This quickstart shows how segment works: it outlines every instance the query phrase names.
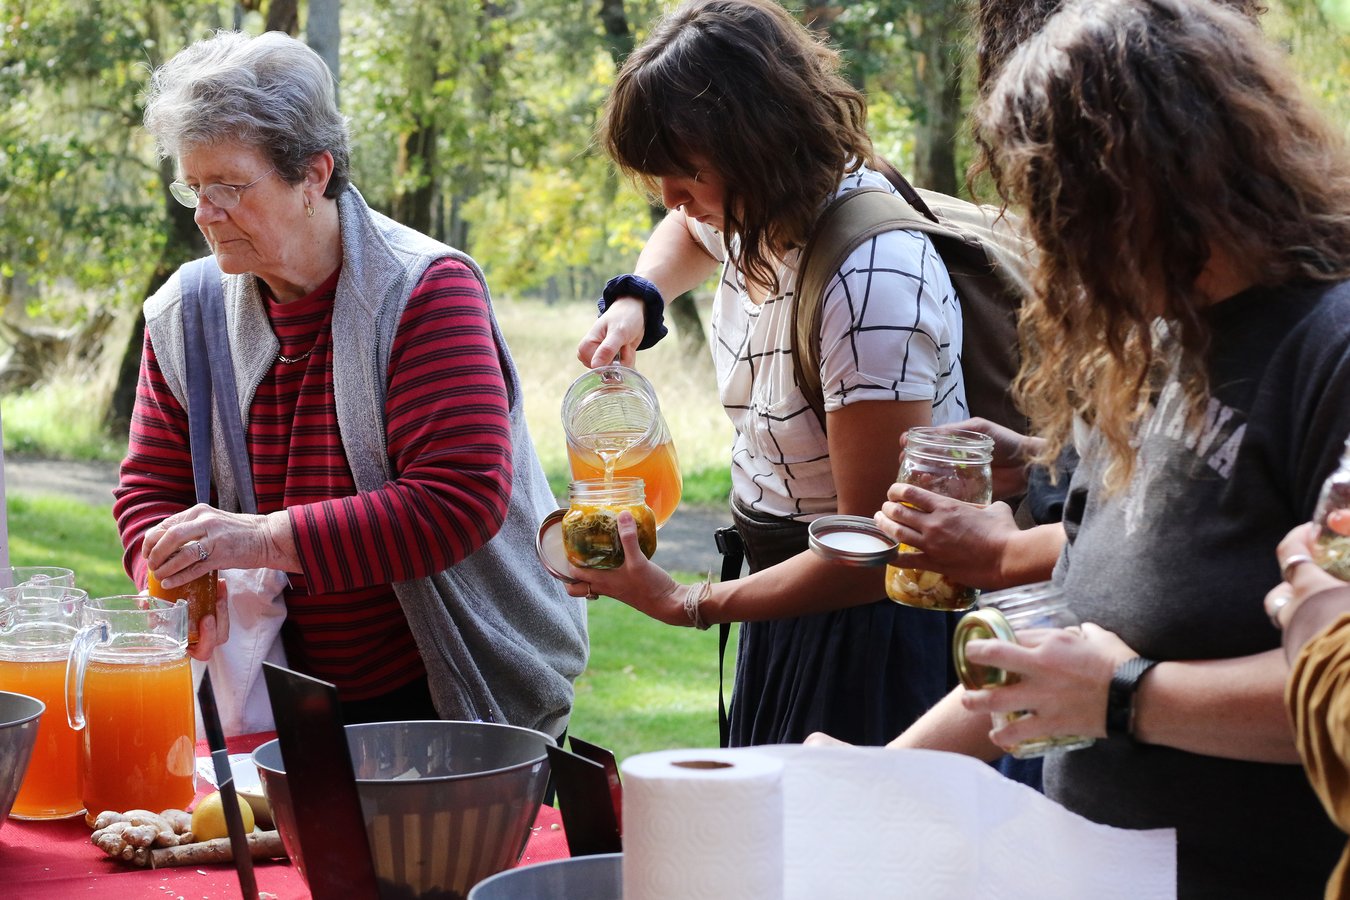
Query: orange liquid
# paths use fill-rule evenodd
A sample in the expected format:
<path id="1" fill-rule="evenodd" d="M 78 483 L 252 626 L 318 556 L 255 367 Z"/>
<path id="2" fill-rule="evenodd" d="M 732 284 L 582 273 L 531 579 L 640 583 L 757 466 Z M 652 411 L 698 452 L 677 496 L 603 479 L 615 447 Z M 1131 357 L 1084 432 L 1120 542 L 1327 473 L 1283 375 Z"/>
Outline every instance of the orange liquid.
<path id="1" fill-rule="evenodd" d="M 219 572 L 214 570 L 172 590 L 164 588 L 153 570 L 148 570 L 147 591 L 153 597 L 188 604 L 188 645 L 195 645 L 199 639 L 199 623 L 204 616 L 215 616 L 216 610 Z"/>
<path id="2" fill-rule="evenodd" d="M 80 813 L 83 809 L 77 733 L 69 727 L 66 715 L 65 696 L 66 658 L 60 657 L 43 660 L 0 660 L 0 689 L 33 696 L 47 705 L 39 721 L 36 741 L 25 777 L 11 812 L 12 817 L 27 819 L 63 818 Z"/>
<path id="3" fill-rule="evenodd" d="M 654 513 L 657 527 L 665 525 L 679 504 L 682 494 L 682 478 L 673 443 L 668 441 L 659 445 L 631 463 L 627 457 L 633 454 L 620 454 L 615 461 L 612 472 L 607 473 L 596 456 L 589 452 L 583 457 L 569 442 L 568 451 L 571 472 L 575 480 L 624 476 L 641 478 L 644 482 L 646 502 Z"/>
<path id="4" fill-rule="evenodd" d="M 90 658 L 85 683 L 85 705 L 86 721 L 80 754 L 84 783 L 83 795 L 86 809 L 95 813 L 106 810 L 185 808 L 194 798 L 195 726 L 190 666 L 186 657 L 169 658 L 162 652 L 148 652 L 143 659 L 124 651 L 118 655 L 129 662 L 113 663 Z"/>

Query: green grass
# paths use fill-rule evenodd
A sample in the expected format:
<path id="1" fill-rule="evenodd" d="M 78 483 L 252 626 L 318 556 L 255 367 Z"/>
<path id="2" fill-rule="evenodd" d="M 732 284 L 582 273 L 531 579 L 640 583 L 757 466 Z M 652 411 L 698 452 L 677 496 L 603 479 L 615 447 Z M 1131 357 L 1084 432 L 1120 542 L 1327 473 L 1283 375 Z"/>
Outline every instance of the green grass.
<path id="1" fill-rule="evenodd" d="M 134 592 L 135 587 L 123 570 L 121 562 L 122 549 L 109 504 L 93 505 L 62 497 L 11 493 L 7 498 L 11 565 L 56 565 L 68 567 L 76 572 L 77 585 L 94 597 Z"/>
<path id="2" fill-rule="evenodd" d="M 576 702 L 570 733 L 613 750 L 620 759 L 639 752 L 678 747 L 717 746 L 717 632 L 672 627 L 659 623 L 612 599 L 603 598 L 588 605 L 592 655 L 587 671 L 576 681 Z M 62 565 L 76 570 L 77 584 L 94 596 L 124 593 L 133 588 L 121 567 L 121 547 L 109 504 L 92 505 L 64 498 L 13 493 L 7 498 L 12 565 Z M 729 685 L 735 652 L 729 652 L 727 667 Z"/>
<path id="3" fill-rule="evenodd" d="M 126 451 L 126 436 L 114 437 L 105 431 L 103 417 L 108 405 L 94 383 L 60 376 L 48 384 L 28 392 L 0 397 L 0 420 L 3 424 L 4 450 L 56 459 L 83 460 L 118 460 Z"/>

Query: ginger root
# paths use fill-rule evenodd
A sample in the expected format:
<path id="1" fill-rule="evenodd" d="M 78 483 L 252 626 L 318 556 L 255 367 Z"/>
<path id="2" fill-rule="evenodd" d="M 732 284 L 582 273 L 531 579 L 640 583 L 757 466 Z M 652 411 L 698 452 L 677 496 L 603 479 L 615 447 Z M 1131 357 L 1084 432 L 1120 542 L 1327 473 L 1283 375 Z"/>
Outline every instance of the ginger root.
<path id="1" fill-rule="evenodd" d="M 233 852 L 228 837 L 170 847 L 156 848 L 149 852 L 148 867 L 159 868 L 178 866 L 192 866 L 233 861 Z M 247 835 L 250 856 L 254 859 L 284 858 L 286 853 L 277 831 L 255 831 Z M 148 864 L 134 860 L 135 864 L 143 866 Z"/>
<path id="2" fill-rule="evenodd" d="M 86 821 L 95 829 L 90 840 L 109 857 L 144 868 L 196 865 L 234 860 L 228 837 L 198 842 L 191 831 L 191 816 L 184 810 L 170 809 L 157 813 L 146 810 L 104 811 L 93 817 L 86 815 Z M 286 855 L 277 831 L 255 831 L 247 835 L 251 856 L 256 859 L 281 858 Z"/>
<path id="3" fill-rule="evenodd" d="M 172 846 L 193 841 L 190 831 L 190 816 L 183 810 L 166 810 L 159 814 L 146 810 L 137 809 L 124 812 L 109 810 L 99 813 L 92 823 L 96 835 L 101 831 L 105 831 L 115 824 L 127 824 L 141 828 L 153 828 L 155 833 L 151 842 L 156 847 Z"/>

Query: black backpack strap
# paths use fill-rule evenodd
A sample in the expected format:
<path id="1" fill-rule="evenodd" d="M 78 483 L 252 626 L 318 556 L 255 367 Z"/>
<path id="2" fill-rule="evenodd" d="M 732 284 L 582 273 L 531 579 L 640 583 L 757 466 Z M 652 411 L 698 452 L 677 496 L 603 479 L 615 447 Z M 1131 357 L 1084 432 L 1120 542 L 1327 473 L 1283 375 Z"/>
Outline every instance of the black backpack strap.
<path id="1" fill-rule="evenodd" d="M 714 532 L 717 548 L 722 557 L 721 578 L 723 582 L 734 580 L 740 576 L 744 555 L 744 548 L 740 534 L 734 526 L 725 526 Z M 719 746 L 725 748 L 729 746 L 730 732 L 730 724 L 725 696 L 724 675 L 725 654 L 729 641 L 731 623 L 722 623 L 718 625 L 719 633 L 719 701 L 718 705 L 719 725 Z"/>
<path id="2" fill-rule="evenodd" d="M 243 424 L 238 406 L 236 384 L 229 346 L 220 269 L 212 256 L 186 264 L 180 271 L 180 287 L 182 295 L 190 442 L 197 502 L 210 503 L 212 443 L 211 401 L 214 395 L 216 413 L 221 417 L 227 454 L 237 490 L 241 512 L 254 514 L 257 510 Z"/>

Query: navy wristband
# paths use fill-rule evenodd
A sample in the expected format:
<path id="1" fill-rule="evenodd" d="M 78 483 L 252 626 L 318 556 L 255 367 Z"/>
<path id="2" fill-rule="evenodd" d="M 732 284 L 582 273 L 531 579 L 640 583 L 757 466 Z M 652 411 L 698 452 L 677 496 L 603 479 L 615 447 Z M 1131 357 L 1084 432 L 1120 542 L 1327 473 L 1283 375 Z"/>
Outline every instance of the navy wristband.
<path id="1" fill-rule="evenodd" d="M 654 346 L 668 334 L 668 330 L 664 323 L 664 301 L 657 287 L 650 280 L 631 274 L 625 274 L 610 279 L 606 284 L 598 304 L 599 312 L 603 314 L 610 303 L 617 299 L 625 297 L 635 297 L 642 299 L 644 310 L 644 336 L 636 349 L 644 350 Z"/>

